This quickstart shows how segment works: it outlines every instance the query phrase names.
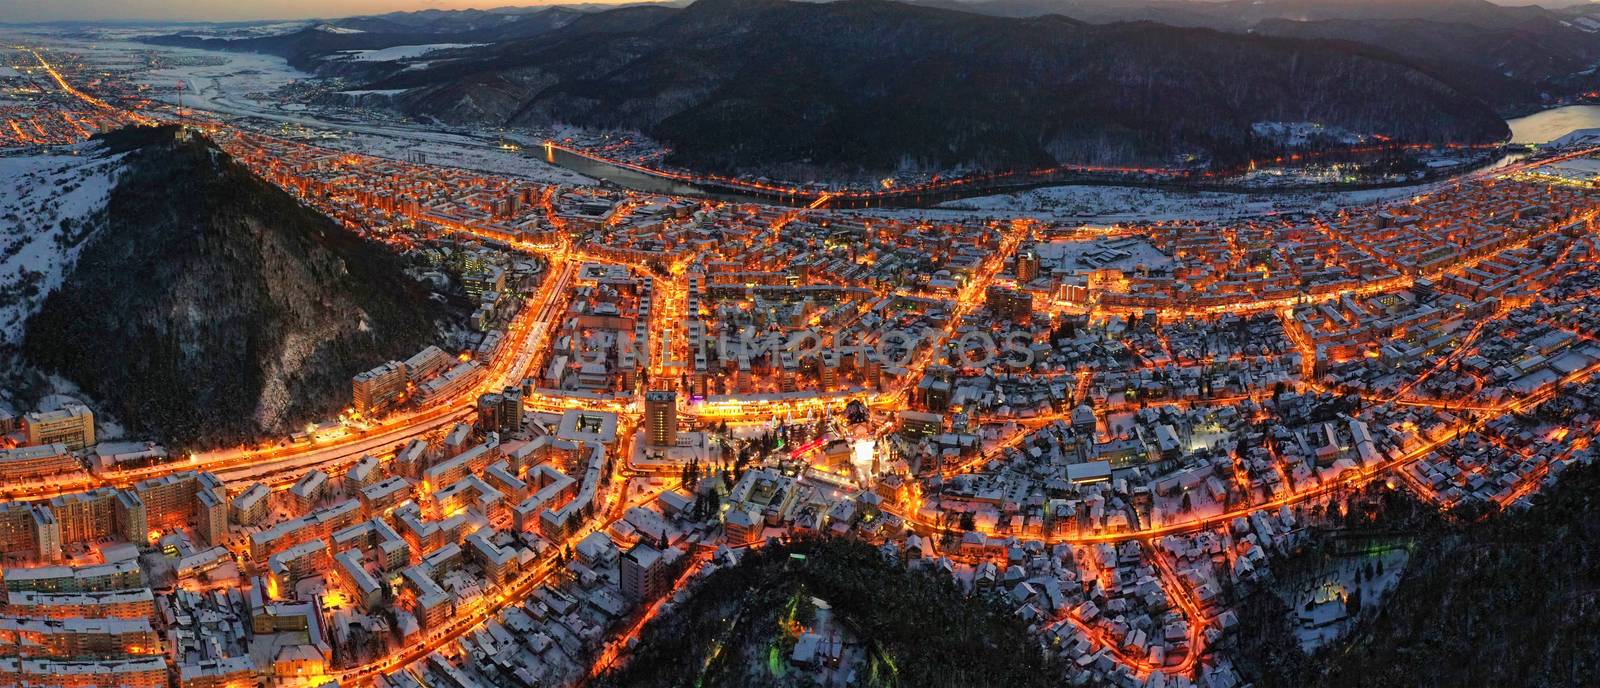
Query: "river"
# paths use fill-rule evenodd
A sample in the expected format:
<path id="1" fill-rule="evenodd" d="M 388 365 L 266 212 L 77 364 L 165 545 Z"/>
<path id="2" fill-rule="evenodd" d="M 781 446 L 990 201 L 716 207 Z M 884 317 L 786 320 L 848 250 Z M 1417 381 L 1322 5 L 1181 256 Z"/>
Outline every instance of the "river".
<path id="1" fill-rule="evenodd" d="M 528 150 L 549 163 L 578 173 L 591 178 L 608 182 L 629 189 L 651 193 L 688 196 L 709 197 L 737 203 L 772 203 L 768 200 L 735 194 L 710 192 L 695 186 L 662 177 L 645 174 L 635 170 L 599 161 L 556 148 L 546 148 L 542 146 L 531 146 Z"/>
<path id="2" fill-rule="evenodd" d="M 559 149 L 545 149 L 540 156 L 548 162 L 595 179 L 606 181 L 626 188 L 652 193 L 709 197 L 728 201 L 769 203 L 780 202 L 773 199 L 711 190 L 591 159 Z M 1561 137 L 1575 130 L 1593 128 L 1600 129 L 1600 105 L 1574 105 L 1554 108 L 1507 121 L 1512 133 L 1512 143 L 1527 144 L 1544 144 Z M 1012 188 L 974 186 L 933 194 L 928 198 L 904 199 L 891 205 L 906 207 L 929 207 L 953 198 L 1003 193 L 1038 186 L 1064 186 L 1083 185 L 1067 182 L 1058 184 L 1043 183 Z M 1492 166 L 1502 165 L 1512 158 L 1502 158 Z"/>
<path id="3" fill-rule="evenodd" d="M 1600 128 L 1600 106 L 1592 105 L 1574 105 L 1554 108 L 1507 121 L 1512 133 L 1512 143 L 1544 144 L 1577 130 L 1583 129 Z"/>

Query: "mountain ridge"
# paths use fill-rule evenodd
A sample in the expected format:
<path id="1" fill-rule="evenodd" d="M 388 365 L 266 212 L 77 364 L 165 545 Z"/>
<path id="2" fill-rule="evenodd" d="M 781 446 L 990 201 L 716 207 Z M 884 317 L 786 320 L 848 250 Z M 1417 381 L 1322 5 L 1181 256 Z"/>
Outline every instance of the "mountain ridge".
<path id="1" fill-rule="evenodd" d="M 288 431 L 331 416 L 349 402 L 349 376 L 386 360 L 411 354 L 434 339 L 437 310 L 419 284 L 404 276 L 399 257 L 347 230 L 252 173 L 203 138 L 179 139 L 176 126 L 124 129 L 99 136 L 109 151 L 125 154 L 123 171 L 106 205 L 106 226 L 83 248 L 76 265 L 28 322 L 22 348 L 28 363 L 73 382 L 131 430 L 183 446 L 205 439 L 220 443 L 249 441 L 264 434 Z"/>
<path id="2" fill-rule="evenodd" d="M 1145 24 L 1088 25 L 1059 15 L 1016 20 L 875 0 L 815 4 L 767 0 L 701 0 L 679 11 L 658 7 L 631 24 L 610 13 L 587 15 L 543 37 L 454 52 L 448 66 L 410 70 L 366 84 L 365 89 L 406 90 L 394 103 L 407 114 L 453 124 L 536 126 L 563 124 L 643 131 L 673 147 L 673 163 L 721 172 L 750 173 L 793 164 L 870 174 L 897 169 L 904 163 L 935 168 L 969 165 L 990 169 L 1031 168 L 1061 163 L 1168 164 L 1187 155 L 1232 163 L 1273 149 L 1248 133 L 1256 121 L 1311 121 L 1406 142 L 1492 142 L 1506 136 L 1504 124 L 1488 108 L 1390 53 L 1365 46 Z"/>

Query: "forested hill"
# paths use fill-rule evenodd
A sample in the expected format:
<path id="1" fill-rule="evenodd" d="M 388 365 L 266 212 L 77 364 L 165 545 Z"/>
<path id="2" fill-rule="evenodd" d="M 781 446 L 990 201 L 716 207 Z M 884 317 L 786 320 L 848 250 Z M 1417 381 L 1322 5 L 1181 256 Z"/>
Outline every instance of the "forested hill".
<path id="1" fill-rule="evenodd" d="M 538 37 L 452 51 L 449 59 L 366 83 L 362 88 L 395 93 L 394 105 L 415 116 L 454 123 L 542 126 L 563 123 L 642 130 L 672 146 L 674 164 L 726 172 L 764 172 L 788 166 L 866 174 L 911 164 L 943 169 L 965 164 L 990 169 L 1026 169 L 1062 162 L 1169 165 L 1201 158 L 1225 166 L 1277 148 L 1281 143 L 1256 136 L 1252 125 L 1264 122 L 1316 122 L 1332 130 L 1418 142 L 1494 142 L 1508 135 L 1505 124 L 1489 107 L 1387 50 L 1345 42 L 1268 37 L 1146 23 L 1091 25 L 1059 16 L 1008 18 L 876 0 L 813 3 L 778 0 L 700 0 L 685 8 L 639 7 L 588 14 Z"/>
<path id="2" fill-rule="evenodd" d="M 134 433 L 192 447 L 197 441 L 227 445 L 266 433 L 282 433 L 331 416 L 349 403 L 349 377 L 387 359 L 409 355 L 434 340 L 436 309 L 424 289 L 404 274 L 399 257 L 341 227 L 254 174 L 199 135 L 181 141 L 171 126 L 124 129 L 98 137 L 110 153 L 127 152 L 105 210 L 105 227 L 84 247 L 75 267 L 27 325 L 23 353 L 35 366 L 73 381 Z"/>
<path id="3" fill-rule="evenodd" d="M 953 578 L 933 566 L 905 566 L 886 559 L 875 547 L 853 539 L 801 539 L 744 551 L 738 564 L 713 572 L 663 614 L 646 625 L 627 662 L 597 678 L 596 688 L 743 688 L 806 685 L 806 678 L 784 677 L 783 660 L 793 646 L 795 625 L 808 623 L 819 603 L 829 605 L 834 623 L 851 630 L 851 642 L 868 649 L 857 667 L 858 685 L 930 688 L 1030 688 L 1060 685 L 1063 668 L 1045 658 L 1026 623 L 1003 606 L 961 591 Z"/>
<path id="4" fill-rule="evenodd" d="M 1401 582 L 1375 615 L 1358 625 L 1351 636 L 1308 658 L 1297 651 L 1287 609 L 1269 591 L 1256 594 L 1241 611 L 1242 656 L 1239 666 L 1257 685 L 1339 688 L 1392 688 L 1446 686 L 1505 686 L 1548 687 L 1593 685 L 1600 662 L 1600 533 L 1600 466 L 1590 465 L 1566 470 L 1557 487 L 1536 495 L 1536 505 L 1526 513 L 1496 514 L 1481 522 L 1444 522 L 1426 503 L 1411 510 L 1391 509 L 1391 518 L 1405 523 L 1378 523 L 1400 532 L 1421 531 Z"/>

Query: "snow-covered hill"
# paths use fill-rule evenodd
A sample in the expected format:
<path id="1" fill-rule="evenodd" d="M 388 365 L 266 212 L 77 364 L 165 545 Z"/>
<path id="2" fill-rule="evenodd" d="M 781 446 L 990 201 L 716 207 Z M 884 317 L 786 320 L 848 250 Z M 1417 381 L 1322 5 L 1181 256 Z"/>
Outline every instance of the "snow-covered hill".
<path id="1" fill-rule="evenodd" d="M 27 319 L 38 309 L 47 295 L 60 286 L 73 266 L 84 243 L 105 225 L 104 209 L 119 172 L 121 155 L 105 154 L 98 143 L 85 143 L 46 155 L 0 157 L 0 348 L 19 343 Z"/>

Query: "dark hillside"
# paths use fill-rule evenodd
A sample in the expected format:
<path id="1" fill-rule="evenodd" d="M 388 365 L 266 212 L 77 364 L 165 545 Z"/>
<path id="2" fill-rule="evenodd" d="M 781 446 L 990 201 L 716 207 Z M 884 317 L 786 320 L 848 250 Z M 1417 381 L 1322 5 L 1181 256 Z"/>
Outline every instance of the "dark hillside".
<path id="1" fill-rule="evenodd" d="M 1461 524 L 1444 522 L 1430 505 L 1387 509 L 1375 528 L 1419 534 L 1401 583 L 1373 617 L 1365 620 L 1345 639 L 1310 657 L 1300 654 L 1287 620 L 1288 609 L 1271 592 L 1261 591 L 1246 600 L 1240 611 L 1241 670 L 1258 685 L 1393 688 L 1435 686 L 1516 686 L 1547 687 L 1593 685 L 1593 674 L 1600 665 L 1600 508 L 1600 466 L 1588 465 L 1567 470 L 1556 487 L 1537 496 L 1535 506 L 1525 513 L 1492 515 L 1482 522 Z"/>
<path id="2" fill-rule="evenodd" d="M 434 340 L 436 309 L 423 288 L 403 274 L 400 260 L 383 247 L 367 242 L 257 177 L 202 137 L 176 141 L 174 127 L 126 129 L 100 137 L 109 149 L 128 152 L 123 173 L 107 204 L 108 226 L 85 247 L 73 272 L 29 322 L 23 351 L 31 361 L 78 384 L 133 430 L 185 445 L 201 440 L 224 445 L 266 433 L 280 433 L 332 415 L 349 402 L 349 376 L 387 359 L 409 355 Z"/>
<path id="3" fill-rule="evenodd" d="M 873 546 L 851 539 L 804 539 L 745 552 L 737 565 L 716 571 L 692 588 L 685 601 L 645 626 L 629 662 L 598 677 L 597 688 L 757 688 L 815 685 L 783 675 L 782 662 L 795 642 L 795 630 L 815 614 L 813 597 L 830 605 L 832 615 L 865 649 L 856 685 L 931 688 L 1030 688 L 1059 685 L 1063 668 L 1044 658 L 1024 621 L 983 597 L 964 595 L 951 577 L 932 567 L 908 567 L 888 560 Z"/>
<path id="4" fill-rule="evenodd" d="M 541 125 L 560 123 L 642 130 L 674 147 L 673 163 L 715 171 L 760 172 L 787 166 L 869 174 L 912 165 L 942 169 L 965 164 L 991 169 L 1029 168 L 1064 162 L 1170 166 L 1195 157 L 1229 165 L 1275 148 L 1251 132 L 1255 122 L 1317 122 L 1351 132 L 1413 142 L 1493 142 L 1508 134 L 1503 122 L 1484 104 L 1385 50 L 1343 42 L 1276 38 L 1152 24 L 1089 25 L 1059 16 L 1012 19 L 876 0 L 848 0 L 824 4 L 767 0 L 702 0 L 684 9 L 637 8 L 590 14 L 539 38 L 453 52 L 451 62 L 436 69 L 415 69 L 365 86 L 371 89 L 410 89 L 396 105 L 414 115 L 458 123 Z"/>

